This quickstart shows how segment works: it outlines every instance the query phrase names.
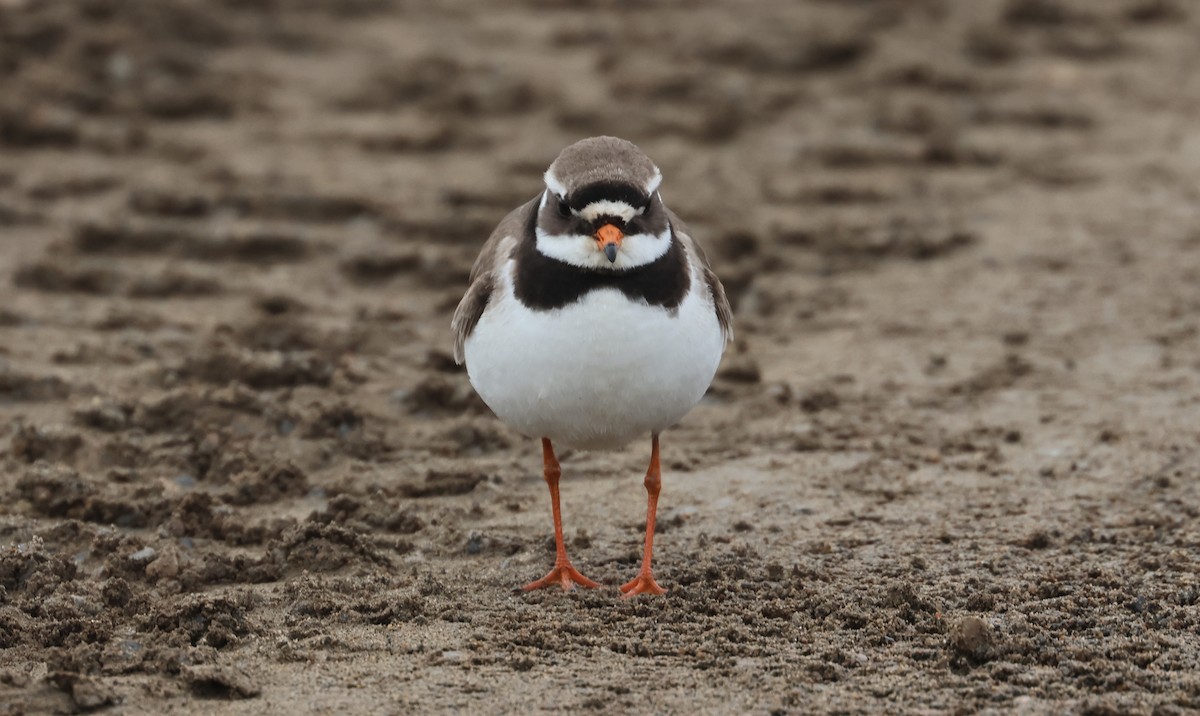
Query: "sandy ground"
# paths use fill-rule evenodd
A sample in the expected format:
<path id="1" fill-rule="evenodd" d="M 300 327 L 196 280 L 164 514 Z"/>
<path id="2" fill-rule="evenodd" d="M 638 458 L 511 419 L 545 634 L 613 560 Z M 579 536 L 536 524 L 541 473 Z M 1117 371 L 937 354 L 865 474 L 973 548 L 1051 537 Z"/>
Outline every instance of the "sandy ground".
<path id="1" fill-rule="evenodd" d="M 1200 452 L 1200 9 L 1183 0 L 886 0 L 726 3 L 679 0 L 632 11 L 620 3 L 531 0 L 482 13 L 464 0 L 3 1 L 0 24 L 0 713 L 176 714 L 513 712 L 1182 714 L 1200 712 Z M 564 509 L 571 554 L 582 572 L 611 586 L 599 591 L 514 593 L 550 566 L 553 542 L 538 447 L 492 419 L 450 357 L 449 319 L 476 251 L 501 215 L 539 190 L 541 172 L 563 145 L 602 132 L 637 140 L 665 170 L 664 195 L 706 245 L 735 305 L 738 337 L 706 402 L 663 439 L 665 473 L 655 568 L 668 596 L 621 601 L 615 588 L 638 569 L 648 443 L 616 454 L 565 454 Z"/>

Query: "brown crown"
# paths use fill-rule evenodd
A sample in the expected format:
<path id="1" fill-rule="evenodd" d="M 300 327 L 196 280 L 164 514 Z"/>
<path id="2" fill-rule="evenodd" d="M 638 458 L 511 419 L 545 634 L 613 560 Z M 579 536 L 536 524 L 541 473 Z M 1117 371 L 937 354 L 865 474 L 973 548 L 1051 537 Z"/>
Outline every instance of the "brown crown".
<path id="1" fill-rule="evenodd" d="M 642 190 L 658 173 L 658 169 L 645 153 L 633 143 L 615 137 L 601 136 L 581 140 L 565 148 L 550 166 L 547 174 L 563 186 L 569 195 L 580 188 L 595 184 L 629 184 Z"/>

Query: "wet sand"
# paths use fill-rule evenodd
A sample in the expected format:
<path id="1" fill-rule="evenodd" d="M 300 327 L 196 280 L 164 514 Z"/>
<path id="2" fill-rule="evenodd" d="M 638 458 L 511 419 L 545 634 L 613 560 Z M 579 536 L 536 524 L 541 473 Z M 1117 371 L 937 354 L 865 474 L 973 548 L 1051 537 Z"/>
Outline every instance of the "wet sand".
<path id="1" fill-rule="evenodd" d="M 5 2 L 0 15 L 0 713 L 382 713 L 477 712 L 1186 714 L 1200 710 L 1200 492 L 1200 10 L 1173 0 L 762 2 L 753 7 L 683 0 L 622 12 L 615 3 L 516 2 L 483 16 L 465 1 L 302 0 Z M 538 446 L 493 419 L 450 357 L 449 320 L 477 250 L 502 214 L 538 192 L 541 172 L 563 145 L 599 132 L 634 139 L 663 167 L 665 200 L 694 228 L 734 301 L 737 338 L 705 403 L 665 436 L 655 571 L 666 598 L 619 599 L 640 558 L 648 441 L 619 452 L 562 454 L 565 527 L 574 563 L 605 590 L 513 592 L 550 567 L 554 548 Z"/>

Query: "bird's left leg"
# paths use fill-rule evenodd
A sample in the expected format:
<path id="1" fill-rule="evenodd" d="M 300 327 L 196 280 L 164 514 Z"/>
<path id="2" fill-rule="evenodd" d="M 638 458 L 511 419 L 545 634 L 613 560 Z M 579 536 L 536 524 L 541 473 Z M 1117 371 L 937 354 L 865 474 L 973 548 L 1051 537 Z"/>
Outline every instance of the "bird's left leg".
<path id="1" fill-rule="evenodd" d="M 661 486 L 661 474 L 659 454 L 659 436 L 655 433 L 652 437 L 652 451 L 650 463 L 644 482 L 648 497 L 648 502 L 643 562 L 638 576 L 620 587 L 623 598 L 645 593 L 660 595 L 666 592 L 653 578 L 651 566 L 657 504 Z"/>

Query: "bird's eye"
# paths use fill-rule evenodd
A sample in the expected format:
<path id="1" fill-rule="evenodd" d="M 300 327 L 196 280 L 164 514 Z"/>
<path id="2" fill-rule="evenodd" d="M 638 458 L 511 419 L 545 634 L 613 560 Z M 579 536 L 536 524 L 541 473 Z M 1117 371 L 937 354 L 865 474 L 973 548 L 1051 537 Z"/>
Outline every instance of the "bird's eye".
<path id="1" fill-rule="evenodd" d="M 571 216 L 571 211 L 567 202 L 560 198 L 557 204 L 557 210 L 560 217 L 567 218 Z"/>

